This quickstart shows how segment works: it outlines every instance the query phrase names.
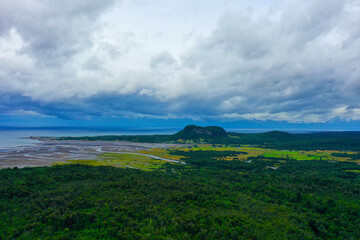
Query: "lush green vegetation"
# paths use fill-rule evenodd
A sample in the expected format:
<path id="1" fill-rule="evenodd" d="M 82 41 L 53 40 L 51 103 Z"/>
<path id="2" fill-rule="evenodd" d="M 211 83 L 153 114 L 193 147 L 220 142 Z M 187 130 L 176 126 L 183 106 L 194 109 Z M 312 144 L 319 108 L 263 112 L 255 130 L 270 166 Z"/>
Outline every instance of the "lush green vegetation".
<path id="1" fill-rule="evenodd" d="M 352 161 L 356 162 L 360 164 L 360 154 L 355 152 L 346 152 L 346 153 L 335 150 L 313 150 L 309 151 L 291 150 L 281 150 L 265 148 L 256 147 L 240 146 L 242 147 L 231 145 L 231 146 L 215 144 L 212 145 L 208 144 L 201 144 L 185 148 L 178 148 L 184 151 L 226 151 L 228 152 L 232 150 L 233 154 L 226 154 L 216 159 L 229 160 L 245 160 L 249 157 L 257 157 L 261 156 L 268 159 L 276 159 L 309 160 L 316 160 L 339 161 Z"/>
<path id="2" fill-rule="evenodd" d="M 177 134 L 171 135 L 72 137 L 58 138 L 62 140 L 111 140 L 151 142 L 171 142 L 194 143 L 190 146 L 167 149 L 157 148 L 140 151 L 138 155 L 125 153 L 106 153 L 93 160 L 70 160 L 65 164 L 49 167 L 0 170 L 0 239 L 277 239 L 360 239 L 360 132 L 293 134 L 282 132 L 273 132 L 254 134 L 227 133 L 219 127 L 206 127 L 188 126 Z M 185 165 L 153 159 L 151 155 L 169 159 L 186 161 Z"/>
<path id="3" fill-rule="evenodd" d="M 228 161 L 218 159 L 237 155 L 238 151 L 173 149 L 171 153 L 177 159 L 180 155 L 189 164 L 185 165 L 165 163 L 150 172 L 126 168 L 116 168 L 108 166 L 62 165 L 47 167 L 16 169 L 4 169 L 0 171 L 0 239 L 170 239 L 360 239 L 360 166 L 353 162 L 316 161 L 298 161 L 288 158 L 256 156 L 248 156 L 247 161 L 234 160 Z"/>
<path id="4" fill-rule="evenodd" d="M 243 144 L 252 144 L 261 146 L 269 148 L 284 149 L 295 150 L 343 150 L 360 151 L 360 132 L 326 132 L 314 133 L 292 134 L 287 133 L 283 132 L 273 132 L 254 134 L 228 133 L 233 138 L 237 139 L 235 142 Z"/>
<path id="5" fill-rule="evenodd" d="M 222 128 L 220 127 L 214 126 L 202 127 L 194 125 L 188 125 L 182 130 L 175 134 L 174 133 L 174 138 L 180 139 L 193 140 L 197 140 L 201 138 L 206 139 L 212 139 L 217 138 L 215 139 L 222 138 L 227 138 L 228 136 L 227 132 Z"/>
<path id="6" fill-rule="evenodd" d="M 157 135 L 115 136 L 73 137 L 61 137 L 56 139 L 65 140 L 114 141 L 150 142 L 153 143 L 206 143 L 215 144 L 238 145 L 252 145 L 266 148 L 270 148 L 294 150 L 339 150 L 360 151 L 360 132 L 324 132 L 300 134 L 292 134 L 285 132 L 274 131 L 265 133 L 251 133 L 247 134 L 243 133 L 226 133 L 221 127 L 207 127 L 203 128 L 197 126 L 191 125 L 186 127 L 181 131 L 173 135 Z"/>
<path id="7" fill-rule="evenodd" d="M 343 157 L 348 158 L 352 160 L 359 160 L 360 158 L 360 153 L 349 153 L 339 152 L 341 153 L 336 152 L 334 153 L 333 153 L 330 155 L 337 157 Z"/>
<path id="8" fill-rule="evenodd" d="M 106 153 L 99 156 L 95 159 L 91 160 L 68 160 L 65 162 L 60 162 L 56 164 L 73 164 L 71 163 L 80 164 L 85 164 L 95 166 L 106 166 L 123 167 L 134 168 L 144 170 L 153 170 L 157 169 L 167 162 L 161 160 L 155 159 L 151 157 L 143 155 L 138 155 L 135 153 Z"/>

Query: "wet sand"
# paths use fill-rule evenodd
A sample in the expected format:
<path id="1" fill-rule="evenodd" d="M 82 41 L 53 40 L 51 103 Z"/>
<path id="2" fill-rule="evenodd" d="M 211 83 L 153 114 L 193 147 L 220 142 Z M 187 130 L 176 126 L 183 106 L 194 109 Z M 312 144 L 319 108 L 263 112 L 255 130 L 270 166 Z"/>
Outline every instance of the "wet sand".
<path id="1" fill-rule="evenodd" d="M 40 138 L 38 142 L 31 145 L 5 149 L 0 149 L 0 168 L 11 168 L 16 167 L 20 168 L 27 167 L 46 166 L 50 166 L 58 162 L 69 160 L 88 160 L 95 159 L 97 156 L 107 152 L 135 152 L 152 148 L 166 148 L 176 146 L 187 146 L 182 144 L 166 144 L 144 143 L 139 143 L 120 141 L 94 141 L 72 140 L 64 141 L 52 140 L 48 138 Z"/>

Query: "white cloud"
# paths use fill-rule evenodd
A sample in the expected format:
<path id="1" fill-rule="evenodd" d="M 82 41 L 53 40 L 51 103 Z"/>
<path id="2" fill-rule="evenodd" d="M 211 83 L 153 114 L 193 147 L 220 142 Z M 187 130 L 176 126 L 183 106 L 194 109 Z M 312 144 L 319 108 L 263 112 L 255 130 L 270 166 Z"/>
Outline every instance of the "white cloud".
<path id="1" fill-rule="evenodd" d="M 34 64 L 31 58 L 23 52 L 26 46 L 23 40 L 16 30 L 17 29 L 11 28 L 6 35 L 0 38 L 0 70 L 8 72 L 26 74 L 31 72 Z"/>
<path id="2" fill-rule="evenodd" d="M 227 2 L 212 0 L 207 3 L 186 1 L 167 2 L 162 0 L 142 1 L 46 1 L 28 0 L 21 2 L 0 0 L 0 83 L 2 87 L 0 94 L 16 94 L 27 97 L 45 105 L 60 102 L 72 105 L 85 114 L 92 114 L 85 103 L 98 96 L 114 96 L 120 98 L 128 98 L 128 102 L 137 102 L 147 96 L 152 102 L 152 108 L 126 104 L 115 107 L 111 104 L 102 114 L 111 114 L 125 112 L 141 116 L 159 116 L 161 111 L 164 116 L 190 116 L 194 118 L 245 119 L 270 120 L 296 122 L 322 122 L 337 118 L 348 120 L 359 120 L 360 103 L 360 30 L 357 25 L 360 21 L 360 5 L 358 0 L 347 0 L 331 1 L 319 0 L 266 2 L 267 6 L 260 8 L 261 1 L 242 3 L 235 1 Z M 102 106 L 95 106 L 99 112 Z"/>
<path id="3" fill-rule="evenodd" d="M 19 109 L 18 110 L 12 111 L 6 114 L 6 115 L 15 116 L 25 116 L 29 115 L 30 116 L 34 116 L 44 118 L 54 118 L 54 116 L 52 116 L 41 114 L 37 112 L 29 110 Z"/>

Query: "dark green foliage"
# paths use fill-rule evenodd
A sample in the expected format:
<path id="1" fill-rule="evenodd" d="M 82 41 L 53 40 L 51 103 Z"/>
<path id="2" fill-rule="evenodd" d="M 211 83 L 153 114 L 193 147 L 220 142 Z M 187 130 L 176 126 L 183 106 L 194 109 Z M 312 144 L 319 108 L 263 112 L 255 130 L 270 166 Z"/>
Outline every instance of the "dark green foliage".
<path id="1" fill-rule="evenodd" d="M 206 139 L 209 138 L 224 138 L 228 137 L 227 133 L 223 128 L 215 126 L 202 127 L 194 125 L 188 125 L 182 130 L 175 134 L 174 137 L 178 139 L 187 139 L 192 140 L 202 138 Z"/>
<path id="2" fill-rule="evenodd" d="M 248 162 L 236 161 L 221 161 L 214 158 L 236 154 L 231 151 L 176 151 L 172 153 L 184 156 L 188 165 L 167 164 L 159 171 L 148 172 L 132 169 L 122 169 L 110 167 L 95 167 L 83 165 L 68 165 L 48 167 L 0 170 L 0 239 L 239 239 L 360 239 L 360 174 L 344 170 L 360 170 L 360 166 L 354 163 L 318 161 L 302 161 L 288 160 L 280 162 L 276 159 L 263 159 L 263 157 L 251 157 Z M 274 170 L 267 168 L 280 163 L 280 168 Z"/>
<path id="3" fill-rule="evenodd" d="M 104 135 L 102 136 L 93 136 L 73 137 L 59 137 L 55 139 L 60 140 L 77 140 L 96 141 L 124 141 L 137 142 L 154 143 L 158 143 L 171 142 L 175 141 L 173 135 Z"/>
<path id="4" fill-rule="evenodd" d="M 332 156 L 339 157 L 346 157 L 351 159 L 352 160 L 356 160 L 360 159 L 360 153 L 352 154 L 340 152 L 341 153 L 331 153 Z"/>
<path id="5" fill-rule="evenodd" d="M 209 126 L 205 127 L 205 129 L 210 131 L 211 132 L 213 136 L 224 137 L 228 136 L 227 135 L 227 133 L 222 127 L 216 126 Z"/>
<path id="6" fill-rule="evenodd" d="M 325 132 L 313 133 L 295 134 L 291 134 L 283 132 L 270 132 L 266 133 L 247 134 L 237 133 L 229 133 L 229 136 L 232 136 L 233 141 L 243 144 L 252 144 L 269 148 L 285 149 L 294 150 L 345 150 L 360 151 L 360 132 Z"/>

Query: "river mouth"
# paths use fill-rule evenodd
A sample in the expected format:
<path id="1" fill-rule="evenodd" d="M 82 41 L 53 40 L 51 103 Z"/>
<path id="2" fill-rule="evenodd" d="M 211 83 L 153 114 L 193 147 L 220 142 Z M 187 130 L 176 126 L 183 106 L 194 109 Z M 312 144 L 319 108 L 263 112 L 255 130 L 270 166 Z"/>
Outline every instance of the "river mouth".
<path id="1" fill-rule="evenodd" d="M 94 160 L 100 155 L 111 152 L 120 153 L 134 154 L 147 156 L 156 159 L 176 163 L 180 163 L 184 164 L 184 162 L 163 158 L 149 154 L 138 153 L 138 151 L 145 151 L 154 148 L 161 148 L 178 147 L 184 145 L 174 144 L 139 143 L 118 141 L 88 141 L 78 140 L 64 141 L 52 140 L 47 138 L 43 138 L 36 143 L 26 146 L 22 146 L 5 149 L 1 149 L 0 154 L 0 168 L 27 167 L 46 166 L 50 166 L 60 162 L 65 162 L 68 160 Z"/>

